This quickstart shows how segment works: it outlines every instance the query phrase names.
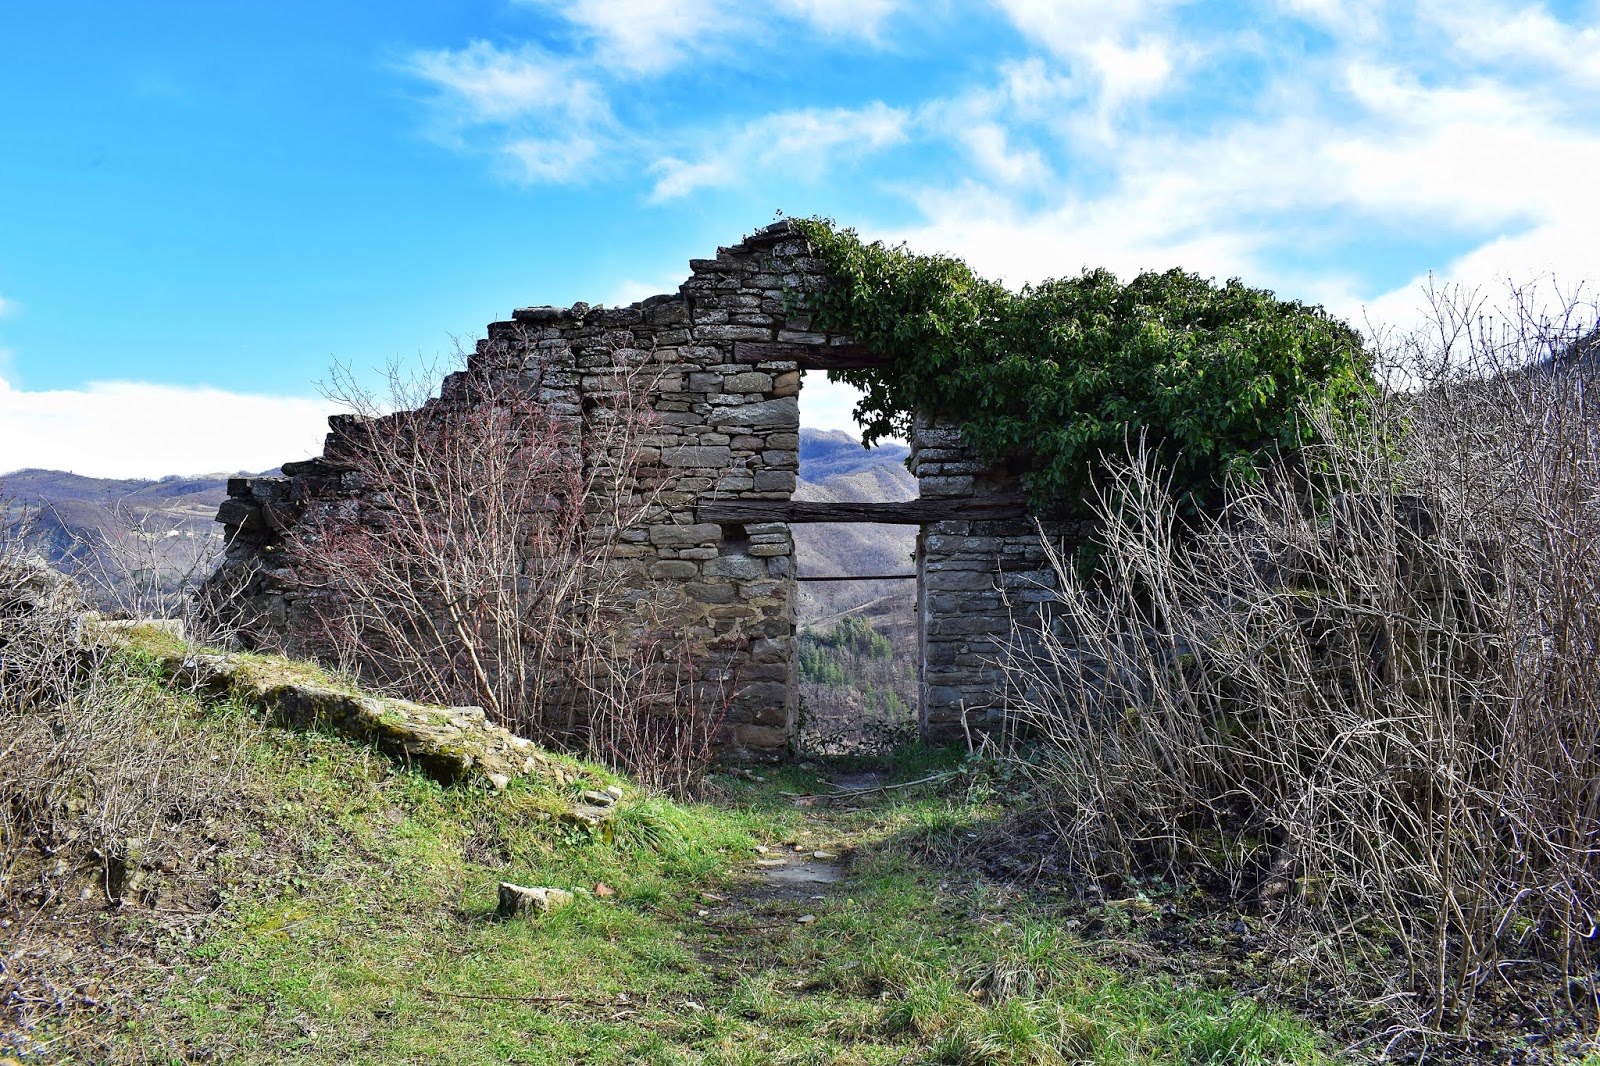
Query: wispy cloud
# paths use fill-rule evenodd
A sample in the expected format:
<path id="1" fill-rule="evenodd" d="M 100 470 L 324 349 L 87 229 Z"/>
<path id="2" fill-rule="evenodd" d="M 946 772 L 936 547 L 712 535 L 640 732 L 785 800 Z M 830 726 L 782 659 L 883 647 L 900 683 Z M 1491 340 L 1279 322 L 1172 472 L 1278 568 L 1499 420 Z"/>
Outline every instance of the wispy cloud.
<path id="1" fill-rule="evenodd" d="M 15 313 L 19 306 L 14 300 L 10 300 L 0 294 L 0 319 L 10 314 Z"/>
<path id="2" fill-rule="evenodd" d="M 714 56 L 736 45 L 774 37 L 781 31 L 798 26 L 831 35 L 876 40 L 884 23 L 905 5 L 905 0 L 780 0 L 768 5 L 752 5 L 739 0 L 520 0 L 525 4 L 546 8 L 558 14 L 584 42 L 596 65 L 626 76 L 658 75 L 692 58 Z"/>
<path id="3" fill-rule="evenodd" d="M 671 199 L 682 191 L 728 184 L 722 165 L 740 152 L 707 153 L 697 148 L 703 130 L 619 120 L 615 112 L 658 94 L 661 79 L 692 59 L 715 65 L 754 43 L 770 47 L 796 31 L 877 42 L 881 28 L 904 6 L 905 0 L 780 0 L 762 9 L 736 0 L 519 0 L 555 14 L 571 45 L 559 51 L 532 44 L 503 46 L 480 40 L 457 49 L 416 50 L 401 61 L 401 70 L 433 87 L 430 134 L 456 150 L 494 157 L 508 178 L 533 183 L 582 182 L 631 161 L 658 175 L 651 199 Z M 827 139 L 804 127 L 804 121 L 778 113 L 763 120 L 768 127 L 818 144 Z M 880 128 L 855 125 L 845 133 L 866 133 L 868 151 L 879 145 Z"/>
<path id="4" fill-rule="evenodd" d="M 306 458 L 320 451 L 331 404 L 314 398 L 242 394 L 220 390 L 123 381 L 92 383 L 82 389 L 38 391 L 20 390 L 0 376 L 0 473 L 31 467 L 59 469 L 100 477 L 156 477 L 172 474 L 268 469 L 286 461 Z"/>
<path id="5" fill-rule="evenodd" d="M 553 10 L 584 38 L 597 65 L 635 75 L 658 73 L 677 65 L 693 54 L 705 51 L 730 34 L 749 31 L 753 24 L 746 7 L 723 0 L 523 0 L 528 3 Z"/>
<path id="6" fill-rule="evenodd" d="M 473 45 L 415 56 L 410 69 L 436 86 L 455 135 L 493 153 L 521 181 L 576 181 L 599 173 L 641 175 L 641 196 L 660 205 L 715 190 L 797 178 L 823 188 L 837 174 L 900 190 L 922 219 L 884 234 L 967 256 L 980 270 L 1019 282 L 1103 264 L 1125 273 L 1177 265 L 1219 276 L 1237 275 L 1352 312 L 1394 304 L 1388 293 L 1409 268 L 1348 251 L 1353 245 L 1442 247 L 1453 261 L 1431 264 L 1453 274 L 1549 269 L 1594 274 L 1600 234 L 1588 186 L 1600 169 L 1600 120 L 1588 107 L 1600 69 L 1587 60 L 1600 46 L 1600 24 L 1558 17 L 1542 4 L 1495 0 L 1436 0 L 1396 7 L 1369 0 L 1281 0 L 1243 21 L 1189 0 L 990 0 L 991 20 L 1006 40 L 988 73 L 918 99 L 914 81 L 889 105 L 876 82 L 855 101 L 761 112 L 736 93 L 723 100 L 693 94 L 694 108 L 668 104 L 679 72 L 704 95 L 702 78 L 744 69 L 763 49 L 792 52 L 779 30 L 841 35 L 871 43 L 906 9 L 902 0 L 780 0 L 763 8 L 726 0 L 524 0 L 554 13 L 570 38 L 568 51 Z"/>
<path id="7" fill-rule="evenodd" d="M 781 168 L 788 174 L 818 176 L 841 158 L 860 158 L 906 139 L 909 114 L 876 101 L 860 109 L 811 109 L 778 113 L 763 117 L 726 136 L 708 136 L 703 153 L 690 161 L 667 155 L 655 163 L 651 171 L 658 176 L 649 198 L 656 202 L 671 200 L 704 188 L 724 186 Z"/>
<path id="8" fill-rule="evenodd" d="M 1553 36 L 1584 40 L 1593 28 L 1558 24 L 1540 7 L 1503 13 L 1527 44 L 1454 70 L 1398 41 L 1459 39 L 1475 31 L 1452 13 L 1431 23 L 1387 28 L 1380 48 L 1367 33 L 1370 6 L 1295 0 L 1291 14 L 1339 29 L 1333 47 L 1319 56 L 1273 53 L 1250 106 L 1210 113 L 1204 123 L 1168 118 L 1158 102 L 1113 89 L 1094 51 L 1141 32 L 1140 4 L 1108 15 L 1098 41 L 1093 20 L 1079 25 L 1074 4 L 1000 0 L 1020 26 L 1031 27 L 1045 54 L 1000 70 L 992 83 L 944 105 L 968 116 L 949 136 L 975 165 L 964 177 L 919 181 L 911 190 L 925 221 L 892 234 L 922 246 L 952 249 L 982 270 L 1019 283 L 1103 263 L 1123 273 L 1179 265 L 1219 276 L 1239 275 L 1359 315 L 1364 307 L 1398 315 L 1414 306 L 1417 278 L 1387 290 L 1372 282 L 1371 266 L 1330 250 L 1343 242 L 1418 239 L 1470 249 L 1432 267 L 1446 276 L 1481 282 L 1545 269 L 1592 277 L 1600 265 L 1600 224 L 1589 188 L 1600 169 L 1600 121 L 1571 107 L 1590 73 L 1552 67 L 1539 79 L 1517 75 L 1518 56 L 1539 54 Z M 1225 73 L 1242 58 L 1229 40 L 1215 40 L 1195 52 L 1220 69 L 1196 71 L 1195 80 Z M 1118 91 L 1127 108 L 1107 114 L 1102 98 Z M 1020 193 L 1021 180 L 1048 193 Z M 1147 84 L 1158 85 L 1157 62 Z"/>
<path id="9" fill-rule="evenodd" d="M 884 23 L 905 6 L 903 0 L 779 0 L 778 9 L 792 14 L 826 33 L 844 36 L 856 36 L 871 40 L 877 40 Z"/>
<path id="10" fill-rule="evenodd" d="M 1170 35 L 1170 9 L 1180 6 L 1184 0 L 1124 0 L 1110 5 L 1097 0 L 995 0 L 1023 35 L 1070 66 L 1074 74 L 1094 84 L 1101 108 L 1113 108 L 1125 102 L 1155 96 L 1168 87 L 1175 72 L 1178 46 Z"/>
<path id="11" fill-rule="evenodd" d="M 469 148 L 472 130 L 488 128 L 490 151 L 500 159 L 513 178 L 529 181 L 563 181 L 575 178 L 598 151 L 602 141 L 610 137 L 613 120 L 604 90 L 583 72 L 581 64 L 531 45 L 505 50 L 485 41 L 476 41 L 463 48 L 416 52 L 403 63 L 404 69 L 435 87 L 433 133 L 437 138 L 457 148 Z"/>

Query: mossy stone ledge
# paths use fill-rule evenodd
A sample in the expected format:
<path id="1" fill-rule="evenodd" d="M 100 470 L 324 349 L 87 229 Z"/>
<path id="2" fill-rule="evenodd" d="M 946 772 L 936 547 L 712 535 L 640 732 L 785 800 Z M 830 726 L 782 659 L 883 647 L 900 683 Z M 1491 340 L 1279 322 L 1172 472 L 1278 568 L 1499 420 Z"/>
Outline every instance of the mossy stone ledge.
<path id="1" fill-rule="evenodd" d="M 572 784 L 577 775 L 530 741 L 488 721 L 485 711 L 477 707 L 447 707 L 364 693 L 332 684 L 312 667 L 269 657 L 202 651 L 170 644 L 158 647 L 142 646 L 158 661 L 170 681 L 216 698 L 232 698 L 261 709 L 275 725 L 297 729 L 320 729 L 372 746 L 399 763 L 413 766 L 446 786 L 478 780 L 499 791 L 519 777 L 535 773 L 560 785 Z"/>

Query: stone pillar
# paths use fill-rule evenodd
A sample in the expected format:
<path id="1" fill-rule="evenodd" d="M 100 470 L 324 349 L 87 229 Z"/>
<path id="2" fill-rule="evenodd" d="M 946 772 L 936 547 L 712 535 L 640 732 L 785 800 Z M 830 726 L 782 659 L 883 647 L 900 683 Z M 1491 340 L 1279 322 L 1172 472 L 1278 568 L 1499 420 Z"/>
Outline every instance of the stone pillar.
<path id="1" fill-rule="evenodd" d="M 1057 584 L 1041 540 L 1040 528 L 1032 519 L 1001 521 L 942 521 L 925 526 L 918 537 L 919 721 L 926 738 L 941 742 L 996 728 L 1002 723 L 1008 692 L 1003 664 L 1029 647 L 1028 633 L 1040 624 L 1039 605 L 1054 598 Z M 1026 495 L 1020 476 L 1003 465 L 985 461 L 963 442 L 958 424 L 948 418 L 919 414 L 913 421 L 910 465 L 923 497 L 1022 501 Z M 1058 539 L 1079 536 L 1077 527 L 1051 522 L 1044 533 Z"/>

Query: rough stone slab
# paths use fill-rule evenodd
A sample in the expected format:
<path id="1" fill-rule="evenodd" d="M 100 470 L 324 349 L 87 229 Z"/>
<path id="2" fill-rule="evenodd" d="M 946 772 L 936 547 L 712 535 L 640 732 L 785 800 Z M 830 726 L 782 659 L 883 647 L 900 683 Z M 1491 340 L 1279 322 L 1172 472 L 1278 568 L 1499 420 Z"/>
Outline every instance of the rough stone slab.
<path id="1" fill-rule="evenodd" d="M 552 911 L 571 904 L 574 900 L 574 894 L 567 890 L 543 886 L 525 887 L 502 881 L 498 887 L 498 914 L 502 917 L 510 917 L 524 913 L 546 914 Z"/>
<path id="2" fill-rule="evenodd" d="M 715 417 L 717 425 L 761 426 L 794 430 L 799 426 L 799 412 L 797 398 L 789 397 L 750 403 L 717 411 Z"/>
<path id="3" fill-rule="evenodd" d="M 375 747 L 398 762 L 413 765 L 445 785 L 480 779 L 498 790 L 516 778 L 537 772 L 565 785 L 572 775 L 529 741 L 488 722 L 482 709 L 474 707 L 445 707 L 346 691 L 295 673 L 291 663 L 279 667 L 224 654 L 183 651 L 157 655 L 167 676 L 174 682 L 214 696 L 231 697 L 264 710 L 276 724 L 299 729 L 324 729 Z"/>
<path id="4" fill-rule="evenodd" d="M 697 445 L 663 449 L 662 460 L 666 466 L 680 468 L 718 468 L 728 466 L 731 460 L 731 451 L 727 445 Z"/>
<path id="5" fill-rule="evenodd" d="M 658 547 L 694 547 L 715 543 L 721 538 L 721 526 L 711 523 L 698 523 L 677 525 L 658 525 L 650 528 L 650 542 Z"/>

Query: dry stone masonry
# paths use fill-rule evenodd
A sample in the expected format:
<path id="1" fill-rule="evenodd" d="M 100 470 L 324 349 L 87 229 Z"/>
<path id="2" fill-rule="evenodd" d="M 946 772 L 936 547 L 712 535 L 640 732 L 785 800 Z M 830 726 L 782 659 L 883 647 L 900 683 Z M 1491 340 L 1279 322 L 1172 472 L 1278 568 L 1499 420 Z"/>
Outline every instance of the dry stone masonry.
<path id="1" fill-rule="evenodd" d="M 794 607 L 794 546 L 786 519 L 798 472 L 801 370 L 846 365 L 866 357 L 849 337 L 815 330 L 797 299 L 810 286 L 824 283 L 823 266 L 797 231 L 782 221 L 707 259 L 690 261 L 691 274 L 677 292 L 618 309 L 587 306 L 525 308 L 490 326 L 472 359 L 504 361 L 569 428 L 586 461 L 604 461 L 583 446 L 596 437 L 597 394 L 613 381 L 604 371 L 619 361 L 650 362 L 661 374 L 648 400 L 657 418 L 639 481 L 660 488 L 659 510 L 646 526 L 624 531 L 622 555 L 645 582 L 668 589 L 671 627 L 689 643 L 699 681 L 724 685 L 731 694 L 721 743 L 731 755 L 774 758 L 785 752 L 797 725 L 797 669 Z M 961 734 L 963 715 L 976 722 L 997 712 L 1000 692 L 992 663 L 1011 629 L 1012 615 L 1048 596 L 1048 573 L 1031 519 L 941 519 L 925 525 L 919 544 L 919 611 L 924 653 L 921 714 L 925 730 L 938 738 Z M 321 458 L 284 465 L 282 477 L 235 478 L 217 520 L 225 526 L 228 553 L 213 586 L 232 590 L 232 611 L 247 643 L 268 644 L 301 621 L 311 606 L 285 549 L 285 534 L 312 507 L 362 507 L 364 489 L 342 461 L 355 422 L 336 415 Z M 1022 500 L 1017 476 L 983 463 L 962 446 L 957 428 L 930 416 L 918 420 L 910 462 L 929 501 Z M 442 386 L 440 402 L 464 402 L 462 375 L 454 375 Z M 737 522 L 724 517 L 728 503 L 747 505 L 750 513 Z"/>
<path id="2" fill-rule="evenodd" d="M 1057 584 L 1040 533 L 1069 548 L 1087 533 L 1086 523 L 1056 521 L 1042 525 L 1027 517 L 992 519 L 979 517 L 936 520 L 923 525 L 917 544 L 918 628 L 920 641 L 919 718 L 925 736 L 946 740 L 999 726 L 1007 692 L 1001 664 L 1013 656 L 1028 654 L 1027 634 L 1038 630 L 1041 606 L 1055 598 Z M 1019 474 L 1002 463 L 986 462 L 963 443 L 959 426 L 946 418 L 924 412 L 914 419 L 909 462 L 923 500 L 1013 502 L 1019 512 L 1025 509 L 1026 493 Z"/>

